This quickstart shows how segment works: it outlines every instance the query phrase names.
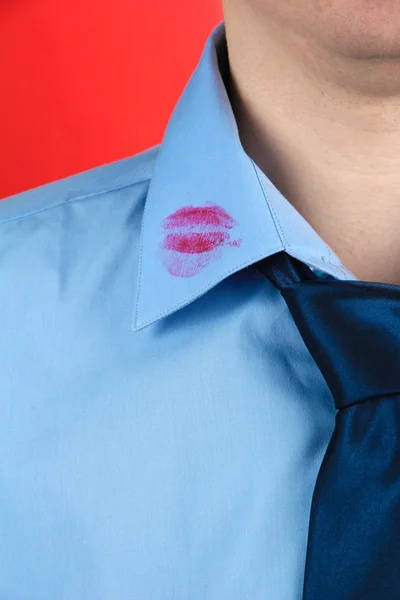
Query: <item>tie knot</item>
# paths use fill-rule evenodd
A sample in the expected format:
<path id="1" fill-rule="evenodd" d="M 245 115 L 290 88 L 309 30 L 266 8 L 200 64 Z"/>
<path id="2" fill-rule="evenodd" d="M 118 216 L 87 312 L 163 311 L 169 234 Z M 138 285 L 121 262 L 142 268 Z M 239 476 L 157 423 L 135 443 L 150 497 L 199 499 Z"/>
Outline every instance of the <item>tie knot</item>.
<path id="1" fill-rule="evenodd" d="M 370 398 L 400 392 L 400 287 L 388 284 L 357 281 L 315 280 L 296 284 L 283 290 L 282 293 L 305 343 L 325 378 L 334 398 L 336 407 L 339 409 Z"/>
<path id="2" fill-rule="evenodd" d="M 327 383 L 333 396 L 336 408 L 340 409 L 376 396 L 400 393 L 400 287 L 388 284 L 357 281 L 343 281 L 332 278 L 321 280 L 304 264 L 285 253 L 277 253 L 262 264 L 262 271 L 281 292 L 304 341 Z"/>

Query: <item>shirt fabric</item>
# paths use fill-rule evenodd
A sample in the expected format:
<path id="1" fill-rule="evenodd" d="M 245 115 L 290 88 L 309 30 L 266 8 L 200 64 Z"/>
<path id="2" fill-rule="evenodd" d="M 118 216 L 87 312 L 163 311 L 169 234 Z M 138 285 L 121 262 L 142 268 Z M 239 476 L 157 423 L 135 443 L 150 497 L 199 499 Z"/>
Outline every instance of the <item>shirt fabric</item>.
<path id="1" fill-rule="evenodd" d="M 320 465 L 334 428 L 336 411 L 329 389 L 305 345 L 278 290 L 253 266 L 256 261 L 283 250 L 312 267 L 322 277 L 327 273 L 341 280 L 357 279 L 243 150 L 225 84 L 229 75 L 224 21 L 211 32 L 199 61 L 170 118 L 162 143 L 134 156 L 9 197 L 0 203 L 0 386 L 0 600 L 297 600 L 301 598 L 312 495 Z"/>

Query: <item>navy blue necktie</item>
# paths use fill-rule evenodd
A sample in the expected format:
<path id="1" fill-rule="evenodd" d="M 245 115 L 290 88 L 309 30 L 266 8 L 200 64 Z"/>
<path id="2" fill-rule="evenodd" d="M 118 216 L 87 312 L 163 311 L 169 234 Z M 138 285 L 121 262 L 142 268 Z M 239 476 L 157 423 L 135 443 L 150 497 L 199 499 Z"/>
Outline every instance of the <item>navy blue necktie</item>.
<path id="1" fill-rule="evenodd" d="M 320 280 L 308 266 L 282 251 L 257 263 L 266 277 L 280 290 L 306 346 L 322 374 L 332 394 L 337 411 L 334 431 L 319 470 L 312 499 L 304 580 L 303 600 L 400 600 L 400 287 L 389 284 L 338 280 L 330 276 Z"/>

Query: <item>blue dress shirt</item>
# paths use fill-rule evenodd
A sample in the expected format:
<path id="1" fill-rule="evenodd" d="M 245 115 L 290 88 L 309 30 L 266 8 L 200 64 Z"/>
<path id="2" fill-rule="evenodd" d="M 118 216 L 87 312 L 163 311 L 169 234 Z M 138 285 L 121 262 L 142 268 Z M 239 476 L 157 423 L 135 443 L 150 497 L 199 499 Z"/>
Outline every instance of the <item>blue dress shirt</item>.
<path id="1" fill-rule="evenodd" d="M 243 150 L 224 82 L 227 60 L 224 21 L 211 32 L 199 62 L 171 116 L 162 143 L 136 155 L 9 197 L 0 203 L 0 410 L 0 600 L 300 600 L 302 588 L 311 501 L 317 474 L 334 427 L 336 411 L 327 385 L 307 350 L 279 292 L 253 267 L 256 261 L 283 250 L 314 268 L 322 277 L 326 272 L 340 279 L 356 279 L 312 227 L 283 196 Z"/>

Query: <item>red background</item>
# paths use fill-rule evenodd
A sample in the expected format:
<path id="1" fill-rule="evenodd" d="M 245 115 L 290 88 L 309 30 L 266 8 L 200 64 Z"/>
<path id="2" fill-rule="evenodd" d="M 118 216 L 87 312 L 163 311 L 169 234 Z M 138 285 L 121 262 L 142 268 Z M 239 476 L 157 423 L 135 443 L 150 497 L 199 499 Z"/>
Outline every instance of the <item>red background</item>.
<path id="1" fill-rule="evenodd" d="M 8 196 L 142 151 L 161 142 L 170 115 L 186 83 L 197 64 L 210 31 L 223 19 L 221 0 L 67 0 L 0 0 L 0 199 Z"/>

